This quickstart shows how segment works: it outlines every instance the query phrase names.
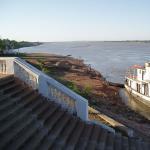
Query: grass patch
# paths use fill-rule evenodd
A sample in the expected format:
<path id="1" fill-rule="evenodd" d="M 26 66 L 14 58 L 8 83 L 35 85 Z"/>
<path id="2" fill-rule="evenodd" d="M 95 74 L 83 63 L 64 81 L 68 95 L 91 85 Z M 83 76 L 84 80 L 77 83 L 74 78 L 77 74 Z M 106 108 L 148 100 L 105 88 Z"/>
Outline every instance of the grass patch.
<path id="1" fill-rule="evenodd" d="M 76 87 L 78 86 L 76 85 L 72 82 L 71 81 L 67 81 L 67 83 L 65 83 L 65 87 L 66 86 L 73 91 L 78 94 L 82 96 L 87 99 L 89 99 L 92 89 L 90 86 L 86 86 L 83 88 Z"/>

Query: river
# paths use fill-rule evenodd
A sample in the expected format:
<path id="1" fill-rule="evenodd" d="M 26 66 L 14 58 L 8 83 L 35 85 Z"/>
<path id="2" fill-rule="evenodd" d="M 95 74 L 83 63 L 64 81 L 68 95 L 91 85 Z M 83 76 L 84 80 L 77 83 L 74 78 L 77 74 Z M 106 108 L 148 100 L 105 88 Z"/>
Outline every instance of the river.
<path id="1" fill-rule="evenodd" d="M 22 48 L 19 50 L 20 52 L 35 53 L 48 53 L 52 54 L 71 55 L 77 58 L 81 58 L 85 60 L 85 63 L 89 64 L 96 69 L 101 72 L 106 79 L 113 82 L 118 82 L 123 83 L 124 81 L 124 76 L 126 71 L 129 66 L 136 64 L 144 65 L 144 62 L 150 61 L 150 41 L 149 43 L 139 42 L 49 42 L 38 46 L 32 47 Z"/>
<path id="2" fill-rule="evenodd" d="M 86 64 L 91 64 L 91 66 L 100 72 L 101 72 L 104 77 L 108 80 L 112 82 L 124 83 L 124 78 L 126 70 L 131 66 L 135 64 L 144 65 L 144 62 L 146 62 L 150 61 L 150 42 L 49 42 L 38 46 L 32 47 L 23 48 L 19 49 L 20 52 L 33 53 L 46 53 L 55 54 L 66 55 L 70 55 L 74 57 L 84 59 Z M 141 103 L 137 101 L 125 93 L 123 93 L 123 100 L 126 104 L 127 105 L 147 118 L 150 119 L 150 107 L 148 107 Z"/>

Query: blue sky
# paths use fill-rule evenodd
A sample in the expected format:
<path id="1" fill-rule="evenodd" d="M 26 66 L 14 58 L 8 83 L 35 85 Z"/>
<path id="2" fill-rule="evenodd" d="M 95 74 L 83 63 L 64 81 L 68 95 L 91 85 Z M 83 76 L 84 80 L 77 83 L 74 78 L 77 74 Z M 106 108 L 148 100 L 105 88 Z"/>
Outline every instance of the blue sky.
<path id="1" fill-rule="evenodd" d="M 150 40 L 150 0 L 0 0 L 0 38 L 8 38 L 17 40 L 40 41 L 75 41 L 112 40 Z"/>

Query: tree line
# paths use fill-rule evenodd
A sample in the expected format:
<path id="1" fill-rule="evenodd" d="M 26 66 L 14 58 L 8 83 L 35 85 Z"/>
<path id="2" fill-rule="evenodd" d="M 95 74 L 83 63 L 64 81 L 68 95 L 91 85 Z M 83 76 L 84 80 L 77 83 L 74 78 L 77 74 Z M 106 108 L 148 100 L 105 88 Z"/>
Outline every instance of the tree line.
<path id="1" fill-rule="evenodd" d="M 22 48 L 23 47 L 36 46 L 42 44 L 39 42 L 33 42 L 21 41 L 19 42 L 14 40 L 4 39 L 0 39 L 0 53 L 2 53 L 7 50 L 16 49 Z"/>

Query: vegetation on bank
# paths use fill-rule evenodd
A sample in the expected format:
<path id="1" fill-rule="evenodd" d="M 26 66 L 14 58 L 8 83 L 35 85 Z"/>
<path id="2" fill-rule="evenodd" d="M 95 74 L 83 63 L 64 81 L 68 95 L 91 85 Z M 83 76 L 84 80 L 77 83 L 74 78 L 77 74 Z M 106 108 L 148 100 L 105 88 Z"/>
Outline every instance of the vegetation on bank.
<path id="1" fill-rule="evenodd" d="M 37 42 L 32 42 L 22 41 L 18 42 L 18 41 L 6 39 L 0 39 L 0 53 L 5 53 L 6 50 L 15 49 L 16 49 L 24 47 L 36 46 L 41 44 L 43 43 Z"/>
<path id="2" fill-rule="evenodd" d="M 60 82 L 67 87 L 76 93 L 77 93 L 87 99 L 89 99 L 91 91 L 92 91 L 92 87 L 90 86 L 86 86 L 82 88 L 79 88 L 75 83 L 71 81 L 67 81 L 63 78 L 62 77 L 58 77 L 56 76 L 57 72 L 55 68 L 51 68 L 51 69 L 47 67 L 44 65 L 42 60 L 41 59 L 37 59 L 38 63 L 38 65 L 32 64 L 33 65 L 37 68 L 44 72 L 46 74 L 51 76 L 56 79 L 56 80 Z"/>

